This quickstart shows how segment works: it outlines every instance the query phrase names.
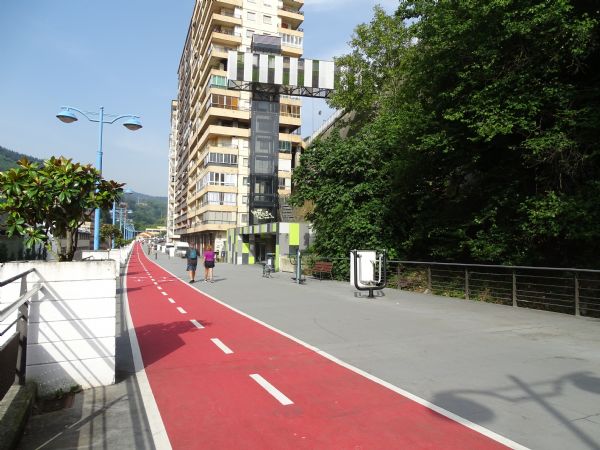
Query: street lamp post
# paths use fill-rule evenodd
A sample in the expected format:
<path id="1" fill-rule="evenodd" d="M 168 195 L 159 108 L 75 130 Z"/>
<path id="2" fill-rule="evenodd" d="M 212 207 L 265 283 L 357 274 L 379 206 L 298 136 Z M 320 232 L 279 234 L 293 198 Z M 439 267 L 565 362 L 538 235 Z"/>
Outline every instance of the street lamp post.
<path id="1" fill-rule="evenodd" d="M 109 119 L 105 120 L 104 115 L 104 107 L 101 105 L 99 113 L 93 113 L 85 112 L 73 107 L 61 107 L 60 112 L 55 116 L 64 123 L 71 123 L 79 120 L 75 111 L 82 115 L 91 122 L 99 123 L 99 143 L 97 155 L 97 169 L 101 175 L 102 173 L 103 137 L 103 124 L 112 124 L 121 119 L 126 119 L 123 124 L 128 129 L 132 131 L 138 130 L 143 127 L 138 116 L 130 115 L 125 115 L 113 116 Z M 95 209 L 94 226 L 94 250 L 98 250 L 100 242 L 100 208 Z M 90 117 L 94 115 L 98 115 L 98 119 Z"/>

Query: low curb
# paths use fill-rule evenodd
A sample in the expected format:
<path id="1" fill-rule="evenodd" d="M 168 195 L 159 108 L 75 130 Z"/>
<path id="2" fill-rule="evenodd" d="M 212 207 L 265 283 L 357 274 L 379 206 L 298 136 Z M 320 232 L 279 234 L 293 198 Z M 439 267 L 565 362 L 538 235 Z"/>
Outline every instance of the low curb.
<path id="1" fill-rule="evenodd" d="M 37 384 L 30 382 L 24 386 L 20 385 L 12 385 L 2 400 L 0 400 L 0 450 L 11 450 L 15 448 L 21 437 L 31 411 L 36 396 Z"/>

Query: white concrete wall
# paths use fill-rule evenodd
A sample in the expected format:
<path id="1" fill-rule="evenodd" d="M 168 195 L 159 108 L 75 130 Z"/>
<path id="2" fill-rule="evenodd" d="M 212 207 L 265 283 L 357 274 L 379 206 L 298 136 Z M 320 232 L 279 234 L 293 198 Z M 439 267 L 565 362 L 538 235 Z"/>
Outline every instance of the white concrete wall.
<path id="1" fill-rule="evenodd" d="M 41 393 L 50 393 L 60 388 L 68 390 L 72 385 L 80 385 L 84 388 L 114 384 L 115 377 L 116 293 L 116 263 L 110 260 L 98 261 L 89 260 L 78 262 L 25 262 L 5 263 L 0 266 L 0 281 L 33 268 L 37 271 L 27 276 L 28 289 L 38 282 L 42 283 L 43 289 L 32 298 L 29 310 L 29 317 L 26 378 L 37 382 Z M 19 297 L 20 281 L 16 281 L 0 289 L 0 309 Z"/>
<path id="2" fill-rule="evenodd" d="M 111 260 L 115 261 L 116 276 L 119 276 L 121 267 L 124 267 L 131 252 L 134 244 L 129 244 L 128 246 L 116 249 L 103 250 L 93 251 L 95 250 L 82 251 L 82 260 Z"/>

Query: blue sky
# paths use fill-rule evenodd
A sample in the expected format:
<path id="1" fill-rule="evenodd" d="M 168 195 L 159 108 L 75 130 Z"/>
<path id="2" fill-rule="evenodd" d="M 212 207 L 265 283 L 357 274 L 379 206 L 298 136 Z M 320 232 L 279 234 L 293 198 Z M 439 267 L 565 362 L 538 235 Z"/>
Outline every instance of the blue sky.
<path id="1" fill-rule="evenodd" d="M 111 0 L 93 1 L 71 0 L 0 0 L 0 146 L 41 158 L 63 155 L 83 163 L 96 163 L 98 142 L 98 125 L 83 119 L 68 125 L 57 120 L 55 116 L 61 106 L 72 106 L 94 113 L 103 105 L 107 114 L 133 114 L 141 117 L 144 128 L 135 132 L 127 131 L 120 122 L 105 126 L 103 136 L 103 173 L 106 178 L 122 182 L 135 191 L 152 195 L 166 195 L 168 171 L 167 164 L 170 121 L 170 101 L 177 96 L 177 69 L 194 3 L 194 0 Z M 373 5 L 379 4 L 391 12 L 399 0 L 305 0 L 305 34 L 304 57 L 329 60 L 348 51 L 347 45 L 356 24 L 371 21 Z M 303 113 L 303 136 L 308 135 L 332 113 L 323 101 L 306 100 Z"/>

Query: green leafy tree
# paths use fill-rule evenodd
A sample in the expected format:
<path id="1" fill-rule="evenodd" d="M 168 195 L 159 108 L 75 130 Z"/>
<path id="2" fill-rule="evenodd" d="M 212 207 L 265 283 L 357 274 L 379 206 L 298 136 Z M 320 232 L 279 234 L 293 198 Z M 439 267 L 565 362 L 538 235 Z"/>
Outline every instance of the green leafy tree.
<path id="1" fill-rule="evenodd" d="M 57 256 L 60 261 L 71 261 L 77 248 L 78 228 L 92 217 L 94 208 L 108 208 L 114 200 L 118 199 L 122 191 L 122 184 L 102 179 L 98 171 L 90 165 L 82 165 L 64 157 L 57 158 L 52 157 L 40 165 L 23 159 L 18 162 L 18 167 L 0 173 L 0 192 L 2 196 L 0 212 L 6 213 L 7 234 L 12 235 L 17 234 L 26 236 L 25 245 L 30 248 L 37 244 L 44 244 L 51 252 L 51 237 L 66 238 L 66 245 L 63 249 L 60 245 Z"/>
<path id="2" fill-rule="evenodd" d="M 402 0 L 394 16 L 376 8 L 372 23 L 359 26 L 351 42 L 352 52 L 336 60 L 342 74 L 331 104 L 355 112 L 355 118 L 345 125 L 350 137 L 343 143 L 335 136 L 319 141 L 303 155 L 304 167 L 294 173 L 297 188 L 294 197 L 296 204 L 312 201 L 318 247 L 334 250 L 334 224 L 354 222 L 362 226 L 342 229 L 347 242 L 364 243 L 361 233 L 367 224 L 381 223 L 383 228 L 369 231 L 372 240 L 394 247 L 402 257 L 502 263 L 591 266 L 596 264 L 600 238 L 599 178 L 600 78 L 595 67 L 600 66 L 600 14 L 593 2 L 566 0 L 508 0 L 485 2 L 466 0 Z M 365 196 L 359 201 L 348 202 L 346 191 L 358 190 L 378 198 L 378 216 L 368 207 L 376 201 Z M 350 154 L 353 159 L 354 171 L 345 170 Z M 325 171 L 323 166 L 341 168 L 337 174 Z M 339 189 L 337 197 L 329 195 L 337 183 Z"/>
<path id="3" fill-rule="evenodd" d="M 100 236 L 101 240 L 106 241 L 110 240 L 111 242 L 115 242 L 116 246 L 118 241 L 122 240 L 122 233 L 118 226 L 110 224 L 101 224 Z"/>

